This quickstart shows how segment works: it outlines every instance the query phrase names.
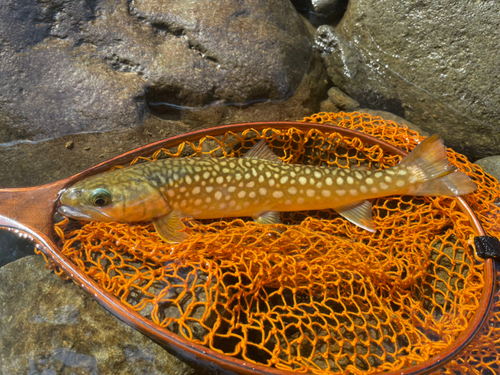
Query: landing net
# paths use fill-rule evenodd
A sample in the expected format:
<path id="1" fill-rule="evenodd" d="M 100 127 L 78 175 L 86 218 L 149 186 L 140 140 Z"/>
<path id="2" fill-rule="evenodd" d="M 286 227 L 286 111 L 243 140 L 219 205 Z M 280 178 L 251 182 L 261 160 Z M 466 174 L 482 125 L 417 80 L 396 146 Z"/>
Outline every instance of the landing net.
<path id="1" fill-rule="evenodd" d="M 176 246 L 162 242 L 151 224 L 84 223 L 66 219 L 55 225 L 61 251 L 84 272 L 124 304 L 160 326 L 216 352 L 252 363 L 295 372 L 320 374 L 335 372 L 369 374 L 400 369 L 426 361 L 450 346 L 464 331 L 478 308 L 483 286 L 483 261 L 475 256 L 473 246 L 474 230 L 454 198 L 392 196 L 373 200 L 374 224 L 378 231 L 373 234 L 351 224 L 331 210 L 290 213 L 282 213 L 282 225 L 259 225 L 247 218 L 207 221 L 185 220 L 188 239 Z M 283 162 L 346 168 L 363 165 L 376 170 L 396 165 L 402 158 L 384 152 L 381 148 L 341 134 L 332 129 L 331 133 L 292 129 L 267 129 L 260 131 L 249 129 L 241 133 L 228 133 L 219 137 L 206 136 L 197 141 L 183 143 L 173 149 L 160 149 L 149 158 L 137 158 L 132 164 L 167 157 L 241 157 L 262 137 Z M 360 113 L 321 113 L 303 120 L 308 122 L 327 123 L 365 132 L 409 152 L 424 138 L 406 127 Z M 499 195 L 499 183 L 461 155 L 448 149 L 449 162 L 469 175 L 480 188 L 464 197 L 481 222 L 488 235 L 499 236 L 498 207 L 494 205 Z M 500 326 L 498 297 L 491 315 L 493 331 L 486 331 L 487 341 L 478 340 L 466 359 L 457 360 L 441 371 L 447 374 L 473 372 L 481 366 L 498 369 L 497 355 Z"/>

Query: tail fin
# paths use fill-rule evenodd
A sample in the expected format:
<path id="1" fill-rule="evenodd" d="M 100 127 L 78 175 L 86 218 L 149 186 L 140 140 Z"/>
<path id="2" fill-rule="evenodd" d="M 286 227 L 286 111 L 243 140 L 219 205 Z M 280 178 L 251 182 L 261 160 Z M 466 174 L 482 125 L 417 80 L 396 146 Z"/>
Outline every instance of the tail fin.
<path id="1" fill-rule="evenodd" d="M 439 134 L 436 134 L 426 139 L 413 150 L 407 157 L 403 159 L 399 166 L 411 171 L 411 175 L 410 179 L 413 179 L 415 188 L 407 193 L 411 195 L 424 196 L 457 196 L 469 193 L 473 191 L 477 188 L 476 184 L 463 172 L 458 172 L 456 168 L 448 163 L 443 142 Z"/>

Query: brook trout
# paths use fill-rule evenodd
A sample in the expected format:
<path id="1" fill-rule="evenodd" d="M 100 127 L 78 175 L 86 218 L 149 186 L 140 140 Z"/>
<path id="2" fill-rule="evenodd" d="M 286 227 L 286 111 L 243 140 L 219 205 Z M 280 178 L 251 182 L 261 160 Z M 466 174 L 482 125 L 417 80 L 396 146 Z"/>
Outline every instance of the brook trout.
<path id="1" fill-rule="evenodd" d="M 374 232 L 371 203 L 365 199 L 394 195 L 435 196 L 458 196 L 474 191 L 477 187 L 467 176 L 448 163 L 441 137 L 437 134 L 426 139 L 396 166 L 385 170 L 372 171 L 368 170 L 344 169 L 316 166 L 285 164 L 273 153 L 262 139 L 241 158 L 169 158 L 132 166 L 93 176 L 79 182 L 61 193 L 59 211 L 62 215 L 80 220 L 114 222 L 128 222 L 153 221 L 156 231 L 166 242 L 181 242 L 187 234 L 178 231 L 183 228 L 181 218 L 186 217 L 205 219 L 251 216 L 260 224 L 280 223 L 279 212 L 325 209 L 334 209 L 346 219 L 367 230 Z"/>

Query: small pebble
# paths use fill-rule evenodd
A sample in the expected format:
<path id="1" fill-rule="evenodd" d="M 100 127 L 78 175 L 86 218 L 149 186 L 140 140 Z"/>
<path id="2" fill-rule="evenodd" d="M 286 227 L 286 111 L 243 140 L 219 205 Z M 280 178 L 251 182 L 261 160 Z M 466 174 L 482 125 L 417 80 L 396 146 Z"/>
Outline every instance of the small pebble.
<path id="1" fill-rule="evenodd" d="M 89 146 L 85 147 L 84 148 L 85 151 L 88 151 L 92 148 Z"/>
<path id="2" fill-rule="evenodd" d="M 74 142 L 72 141 L 68 141 L 65 146 L 67 149 L 72 149 L 74 145 Z"/>

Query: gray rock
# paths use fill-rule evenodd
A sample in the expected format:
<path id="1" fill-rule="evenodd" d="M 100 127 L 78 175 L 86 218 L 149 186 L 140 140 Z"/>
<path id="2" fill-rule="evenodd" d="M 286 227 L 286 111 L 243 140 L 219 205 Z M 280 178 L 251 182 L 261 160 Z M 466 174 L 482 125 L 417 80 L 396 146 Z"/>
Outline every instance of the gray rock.
<path id="1" fill-rule="evenodd" d="M 382 2 L 374 0 L 352 0 L 337 30 L 326 27 L 319 27 L 316 38 L 318 48 L 323 54 L 330 78 L 336 86 L 360 103 L 364 107 L 389 111 L 408 120 L 430 133 L 441 133 L 449 146 L 475 160 L 482 157 L 500 153 L 500 101 L 499 68 L 500 52 L 497 47 L 500 43 L 500 31 L 497 26 L 500 2 L 476 2 L 447 0 L 436 2 L 422 1 L 418 2 L 393 0 Z"/>
<path id="2" fill-rule="evenodd" d="M 353 111 L 359 109 L 360 106 L 358 102 L 351 98 L 336 87 L 333 87 L 328 90 L 328 96 L 334 105 L 344 111 Z"/>
<path id="3" fill-rule="evenodd" d="M 493 177 L 500 181 L 500 155 L 494 155 L 496 156 L 492 156 L 481 159 L 475 162 L 478 165 L 482 167 L 484 171 Z"/>
<path id="4" fill-rule="evenodd" d="M 330 99 L 326 99 L 320 103 L 320 112 L 331 112 L 336 113 L 340 112 L 340 109 L 334 105 L 332 101 Z"/>
<path id="5" fill-rule="evenodd" d="M 205 127 L 237 122 L 294 119 L 300 119 L 318 110 L 320 99 L 325 99 L 326 87 L 323 83 L 327 77 L 320 55 L 312 52 L 311 31 L 287 0 L 244 2 L 233 0 L 226 2 L 199 1 L 195 3 L 186 1 L 68 0 L 8 0 L 0 9 L 0 89 L 0 156 L 4 162 L 0 166 L 0 187 L 30 186 L 49 182 L 71 175 L 117 154 L 166 137 Z M 64 147 L 73 141 L 73 147 Z"/>
<path id="6" fill-rule="evenodd" d="M 29 256 L 0 268 L 0 359 L 2 373 L 9 374 L 175 374 L 209 374 L 207 370 L 195 364 L 185 362 L 170 353 L 137 331 L 121 322 L 106 311 L 85 292 L 71 281 L 65 282 L 46 269 L 42 256 Z"/>
<path id="7" fill-rule="evenodd" d="M 244 103 L 256 100 L 281 100 L 293 94 L 307 71 L 311 57 L 311 38 L 304 23 L 288 1 L 280 0 L 253 3 L 200 1 L 195 3 L 183 1 L 142 1 L 82 0 L 16 1 L 12 0 L 0 8 L 0 29 L 4 38 L 1 43 L 0 90 L 1 143 L 22 139 L 37 140 L 78 133 L 113 130 L 136 126 L 143 123 L 147 110 L 147 102 L 165 102 L 178 106 L 199 107 L 217 101 L 228 103 Z"/>

